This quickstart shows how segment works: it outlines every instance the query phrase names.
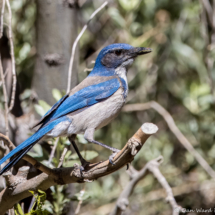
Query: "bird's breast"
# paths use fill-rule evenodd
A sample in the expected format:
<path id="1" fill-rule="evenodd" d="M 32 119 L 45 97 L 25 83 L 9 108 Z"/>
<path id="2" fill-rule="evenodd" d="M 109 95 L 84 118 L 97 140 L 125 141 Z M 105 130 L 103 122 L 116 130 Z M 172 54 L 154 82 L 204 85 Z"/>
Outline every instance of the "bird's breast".
<path id="1" fill-rule="evenodd" d="M 83 111 L 72 116 L 71 115 L 72 122 L 68 130 L 69 135 L 70 134 L 76 134 L 85 132 L 85 130 L 89 128 L 93 128 L 98 129 L 106 125 L 112 121 L 118 114 L 122 108 L 125 102 L 125 100 L 123 94 L 124 92 L 122 88 L 119 88 L 114 94 L 107 99 L 103 101 L 91 106 Z"/>
<path id="2" fill-rule="evenodd" d="M 127 75 L 127 71 L 126 67 L 118 66 L 120 67 L 116 68 L 115 72 L 119 78 L 120 79 L 121 87 L 122 85 L 124 99 L 126 99 L 126 98 L 128 94 L 128 88 Z"/>

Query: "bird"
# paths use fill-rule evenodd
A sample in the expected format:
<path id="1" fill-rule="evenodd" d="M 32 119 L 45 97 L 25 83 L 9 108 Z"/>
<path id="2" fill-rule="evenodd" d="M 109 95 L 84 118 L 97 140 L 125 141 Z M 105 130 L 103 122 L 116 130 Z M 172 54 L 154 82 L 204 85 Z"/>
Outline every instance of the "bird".
<path id="1" fill-rule="evenodd" d="M 93 69 L 85 79 L 57 102 L 51 108 L 40 120 L 34 127 L 39 126 L 38 130 L 26 140 L 19 145 L 0 160 L 0 165 L 10 158 L 11 158 L 10 162 L 6 164 L 0 172 L 0 176 L 11 168 L 40 140 L 50 137 L 54 138 L 61 136 L 67 136 L 74 148 L 81 162 L 80 171 L 82 172 L 89 163 L 81 155 L 75 142 L 75 136 L 78 134 L 84 134 L 84 138 L 89 142 L 99 145 L 112 151 L 112 155 L 109 156 L 110 164 L 114 165 L 113 158 L 120 150 L 109 146 L 95 140 L 94 135 L 95 130 L 102 128 L 108 124 L 117 116 L 124 105 L 128 94 L 128 88 L 127 73 L 129 66 L 131 66 L 137 56 L 146 54 L 151 52 L 152 48 L 138 47 L 134 47 L 128 44 L 122 43 L 115 43 L 107 46 L 101 50 L 96 59 L 95 64 Z"/>

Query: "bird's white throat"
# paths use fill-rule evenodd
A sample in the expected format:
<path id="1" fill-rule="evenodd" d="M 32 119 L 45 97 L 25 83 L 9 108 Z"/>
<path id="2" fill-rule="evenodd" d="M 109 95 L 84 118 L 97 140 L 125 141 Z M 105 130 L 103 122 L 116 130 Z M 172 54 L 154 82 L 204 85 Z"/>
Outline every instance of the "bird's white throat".
<path id="1" fill-rule="evenodd" d="M 126 86 L 125 93 L 124 92 L 125 97 L 127 97 L 128 91 L 128 86 L 127 75 L 127 71 L 128 67 L 132 64 L 134 60 L 132 59 L 128 59 L 127 61 L 123 62 L 120 66 L 116 68 L 115 73 L 121 78 L 125 81 Z"/>

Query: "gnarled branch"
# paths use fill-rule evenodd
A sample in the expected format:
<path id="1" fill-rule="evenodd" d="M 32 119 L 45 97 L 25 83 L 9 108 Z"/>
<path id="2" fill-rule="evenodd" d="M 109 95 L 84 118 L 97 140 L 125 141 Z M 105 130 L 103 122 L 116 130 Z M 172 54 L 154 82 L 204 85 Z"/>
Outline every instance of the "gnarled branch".
<path id="1" fill-rule="evenodd" d="M 22 199 L 27 197 L 31 195 L 29 190 L 37 191 L 38 189 L 45 190 L 54 185 L 58 184 L 81 183 L 91 181 L 109 174 L 116 171 L 132 161 L 134 157 L 139 151 L 142 147 L 146 141 L 151 135 L 156 133 L 158 129 L 157 126 L 151 123 L 144 123 L 138 131 L 129 139 L 127 143 L 121 151 L 115 156 L 113 160 L 115 165 L 110 164 L 108 160 L 102 162 L 90 164 L 83 173 L 81 176 L 79 165 L 77 163 L 74 167 L 49 169 L 50 171 L 50 175 L 44 172 L 41 174 L 31 179 L 27 180 L 23 183 L 16 184 L 12 189 L 7 187 L 0 194 L 0 215 L 2 215 L 10 208 L 16 203 Z M 8 146 L 12 144 L 7 137 L 0 135 L 0 139 L 8 142 Z M 31 163 L 35 162 L 36 160 L 27 155 L 23 157 Z M 39 169 L 43 172 L 42 168 Z"/>
<path id="2" fill-rule="evenodd" d="M 173 118 L 172 117 L 168 111 L 164 109 L 161 105 L 154 101 L 152 101 L 145 103 L 133 104 L 125 105 L 123 109 L 124 112 L 139 111 L 148 110 L 146 109 L 151 109 L 151 108 L 158 112 L 164 119 L 166 122 L 169 128 L 176 137 L 181 144 L 193 155 L 198 162 L 203 168 L 211 177 L 215 179 L 215 172 L 210 166 L 204 158 L 196 151 L 192 145 L 188 140 L 182 133 L 176 125 Z"/>
<path id="3" fill-rule="evenodd" d="M 131 180 L 122 192 L 119 197 L 116 203 L 115 207 L 113 211 L 110 215 L 121 215 L 123 211 L 125 211 L 129 203 L 128 197 L 132 194 L 134 188 L 138 182 L 146 176 L 149 171 L 150 171 L 159 182 L 165 190 L 167 195 L 166 201 L 167 200 L 170 204 L 171 206 L 173 211 L 173 215 L 178 215 L 181 209 L 181 207 L 177 205 L 173 195 L 172 190 L 165 178 L 161 173 L 159 169 L 159 165 L 161 164 L 163 160 L 163 156 L 159 156 L 159 157 L 155 159 L 150 161 L 139 171 L 133 170 L 132 174 L 130 174 L 131 178 Z"/>

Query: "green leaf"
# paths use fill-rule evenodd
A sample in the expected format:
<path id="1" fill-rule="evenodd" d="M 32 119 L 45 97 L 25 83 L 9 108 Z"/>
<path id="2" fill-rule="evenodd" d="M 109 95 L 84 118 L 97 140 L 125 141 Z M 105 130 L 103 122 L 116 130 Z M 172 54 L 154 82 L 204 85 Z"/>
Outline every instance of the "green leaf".
<path id="1" fill-rule="evenodd" d="M 17 204 L 14 206 L 15 212 L 15 214 L 18 215 L 24 215 L 24 214 L 20 205 L 21 204 Z"/>
<path id="2" fill-rule="evenodd" d="M 44 109 L 45 112 L 47 112 L 51 107 L 49 104 L 42 100 L 39 100 L 38 102 L 40 106 Z"/>
<path id="3" fill-rule="evenodd" d="M 79 161 L 77 160 L 71 160 L 66 162 L 62 165 L 65 167 L 70 167 L 74 166 L 75 163 L 79 163 Z"/>
<path id="4" fill-rule="evenodd" d="M 70 199 L 74 201 L 78 201 L 82 200 L 83 201 L 88 199 L 92 196 L 89 195 L 89 193 L 82 191 L 74 195 L 74 196 Z"/>
<path id="5" fill-rule="evenodd" d="M 34 106 L 36 112 L 41 116 L 43 116 L 46 112 L 40 105 L 36 104 Z"/>
<path id="6" fill-rule="evenodd" d="M 20 99 L 23 100 L 28 99 L 26 98 L 30 98 L 31 94 L 31 90 L 29 89 L 28 89 L 24 90 L 24 92 L 20 95 Z"/>
<path id="7" fill-rule="evenodd" d="M 40 190 L 38 190 L 38 192 L 40 195 L 40 199 L 43 204 L 46 199 L 46 193 L 44 191 Z"/>
<path id="8" fill-rule="evenodd" d="M 54 88 L 52 91 L 52 94 L 56 101 L 59 101 L 62 97 L 62 96 L 61 92 L 57 89 Z"/>
<path id="9" fill-rule="evenodd" d="M 79 142 L 83 144 L 87 144 L 88 142 L 84 137 L 84 135 L 82 134 L 78 134 L 77 137 Z"/>
<path id="10" fill-rule="evenodd" d="M 52 163 L 52 161 L 50 164 L 48 160 L 44 160 L 40 162 L 46 166 L 49 166 L 51 168 L 55 168 L 55 167 Z M 59 160 L 58 159 L 58 161 L 59 161 Z"/>
<path id="11" fill-rule="evenodd" d="M 43 209 L 52 214 L 54 214 L 53 209 L 53 205 L 47 200 L 44 202 Z"/>
<path id="12" fill-rule="evenodd" d="M 37 144 L 36 144 L 33 149 L 35 151 L 33 152 L 28 152 L 29 155 L 35 158 L 36 156 L 38 158 L 43 157 L 43 151 L 41 145 Z"/>
<path id="13" fill-rule="evenodd" d="M 139 2 L 139 0 L 119 0 L 120 5 L 124 8 L 122 9 L 128 10 L 126 11 L 131 11 L 132 10 L 136 7 L 138 6 Z"/>
<path id="14" fill-rule="evenodd" d="M 29 191 L 36 199 L 37 197 L 37 195 L 35 195 L 34 191 L 30 191 L 29 189 Z"/>
<path id="15" fill-rule="evenodd" d="M 70 150 L 66 153 L 65 158 L 66 159 L 70 158 L 69 157 L 72 153 Z"/>
<path id="16" fill-rule="evenodd" d="M 55 186 L 51 186 L 50 189 L 52 192 L 52 193 L 56 193 Z"/>
<path id="17" fill-rule="evenodd" d="M 46 193 L 43 191 L 39 189 L 38 192 L 38 193 L 42 194 L 46 196 Z"/>
<path id="18" fill-rule="evenodd" d="M 118 10 L 119 9 L 113 8 L 109 8 L 108 11 L 109 15 L 113 20 L 119 27 L 124 28 L 126 25 L 125 19 L 122 17 Z"/>

